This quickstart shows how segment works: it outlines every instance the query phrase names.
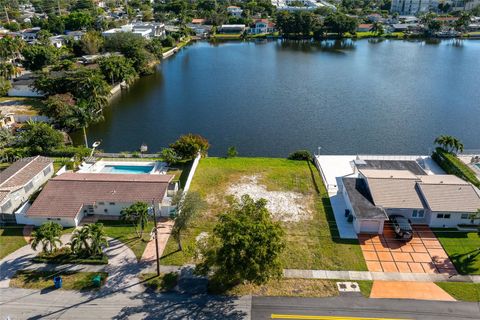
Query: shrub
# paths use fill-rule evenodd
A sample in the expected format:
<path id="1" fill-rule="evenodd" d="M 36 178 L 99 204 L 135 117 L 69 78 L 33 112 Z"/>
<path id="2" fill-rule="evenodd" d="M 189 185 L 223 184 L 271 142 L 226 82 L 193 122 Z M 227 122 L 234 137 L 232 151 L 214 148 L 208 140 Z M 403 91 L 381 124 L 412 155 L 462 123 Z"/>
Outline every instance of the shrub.
<path id="1" fill-rule="evenodd" d="M 227 158 L 233 158 L 238 156 L 238 152 L 234 146 L 232 146 L 228 148 L 227 153 Z"/>
<path id="2" fill-rule="evenodd" d="M 289 160 L 299 160 L 312 161 L 313 159 L 312 154 L 307 150 L 299 150 L 290 154 L 288 157 Z"/>
<path id="3" fill-rule="evenodd" d="M 204 156 L 206 155 L 210 145 L 207 139 L 199 135 L 193 134 L 186 134 L 188 135 L 183 135 L 175 142 L 170 145 L 170 146 L 175 152 L 182 160 L 190 160 L 195 158 L 199 152 Z"/>
<path id="4" fill-rule="evenodd" d="M 432 154 L 432 158 L 443 170 L 449 174 L 453 174 L 462 179 L 470 182 L 476 186 L 480 188 L 480 181 L 472 170 L 453 154 L 448 152 L 441 148 L 436 148 L 435 152 Z"/>

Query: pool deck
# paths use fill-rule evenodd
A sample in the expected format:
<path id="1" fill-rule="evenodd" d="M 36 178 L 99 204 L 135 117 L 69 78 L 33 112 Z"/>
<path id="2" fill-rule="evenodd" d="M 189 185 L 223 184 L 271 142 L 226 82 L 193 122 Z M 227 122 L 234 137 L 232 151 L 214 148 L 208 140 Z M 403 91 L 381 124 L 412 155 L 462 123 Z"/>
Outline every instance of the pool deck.
<path id="1" fill-rule="evenodd" d="M 358 174 L 356 174 L 350 162 L 358 158 L 364 160 L 388 160 L 411 161 L 416 161 L 428 175 L 445 174 L 445 172 L 432 160 L 430 156 L 412 155 L 315 155 L 315 163 L 321 175 L 328 192 L 340 237 L 344 239 L 358 239 L 352 223 L 349 223 L 345 217 L 346 204 L 341 190 L 342 182 L 342 177 L 348 176 L 357 177 Z"/>
<path id="2" fill-rule="evenodd" d="M 82 173 L 108 173 L 112 174 L 121 173 L 130 173 L 128 172 L 116 172 L 115 168 L 112 170 L 104 170 L 108 167 L 123 167 L 121 166 L 130 167 L 152 167 L 152 170 L 148 172 L 142 172 L 142 170 L 131 170 L 130 174 L 165 174 L 167 170 L 167 164 L 163 162 L 155 161 L 150 161 L 146 160 L 142 161 L 119 161 L 99 160 L 93 164 L 85 163 L 81 164 L 79 172 Z"/>

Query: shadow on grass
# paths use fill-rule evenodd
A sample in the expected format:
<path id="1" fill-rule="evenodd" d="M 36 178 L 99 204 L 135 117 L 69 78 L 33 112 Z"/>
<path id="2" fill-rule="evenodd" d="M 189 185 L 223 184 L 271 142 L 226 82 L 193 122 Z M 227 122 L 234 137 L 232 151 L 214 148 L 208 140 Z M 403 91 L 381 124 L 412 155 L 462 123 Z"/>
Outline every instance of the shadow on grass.
<path id="1" fill-rule="evenodd" d="M 312 180 L 312 182 L 314 186 L 316 193 L 320 195 L 321 194 L 320 189 L 318 185 L 317 181 L 315 177 L 315 175 L 312 169 L 312 165 L 311 161 L 307 161 L 309 160 L 306 161 L 309 169 Z"/>
<path id="2" fill-rule="evenodd" d="M 450 255 L 450 259 L 455 266 L 457 270 L 460 274 L 474 274 L 479 273 L 479 269 L 475 266 L 478 264 L 478 259 L 480 259 L 480 247 L 469 252 L 460 254 L 454 254 Z"/>
<path id="3" fill-rule="evenodd" d="M 172 255 L 181 251 L 182 250 L 176 249 L 178 250 L 175 250 L 166 254 L 159 258 L 161 259 L 159 260 L 164 259 Z"/>
<path id="4" fill-rule="evenodd" d="M 331 238 L 335 243 L 344 244 L 351 244 L 358 245 L 359 243 L 357 239 L 341 239 L 338 230 L 336 226 L 335 218 L 329 197 L 327 196 L 329 195 L 323 195 L 321 200 L 325 211 L 328 227 L 330 232 Z"/>

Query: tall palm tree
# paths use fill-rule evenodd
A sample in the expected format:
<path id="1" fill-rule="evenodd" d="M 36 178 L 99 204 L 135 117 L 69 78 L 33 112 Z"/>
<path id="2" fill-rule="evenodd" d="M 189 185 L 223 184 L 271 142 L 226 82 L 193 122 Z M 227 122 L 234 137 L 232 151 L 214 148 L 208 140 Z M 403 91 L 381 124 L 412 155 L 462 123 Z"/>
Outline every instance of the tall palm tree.
<path id="1" fill-rule="evenodd" d="M 441 135 L 434 140 L 434 143 L 439 145 L 440 146 L 446 151 L 451 153 L 455 153 L 459 151 L 461 152 L 464 150 L 464 146 L 461 142 L 460 140 L 455 137 L 446 135 Z"/>
<path id="2" fill-rule="evenodd" d="M 145 227 L 148 222 L 149 218 L 148 208 L 148 204 L 144 202 L 137 202 L 122 210 L 121 215 L 121 219 L 134 225 L 138 238 L 142 238 Z"/>
<path id="3" fill-rule="evenodd" d="M 31 247 L 35 251 L 40 243 L 42 246 L 42 251 L 47 253 L 51 253 L 61 245 L 62 241 L 60 240 L 61 232 L 63 228 L 60 224 L 51 221 L 45 223 L 38 229 L 32 232 L 32 238 Z"/>

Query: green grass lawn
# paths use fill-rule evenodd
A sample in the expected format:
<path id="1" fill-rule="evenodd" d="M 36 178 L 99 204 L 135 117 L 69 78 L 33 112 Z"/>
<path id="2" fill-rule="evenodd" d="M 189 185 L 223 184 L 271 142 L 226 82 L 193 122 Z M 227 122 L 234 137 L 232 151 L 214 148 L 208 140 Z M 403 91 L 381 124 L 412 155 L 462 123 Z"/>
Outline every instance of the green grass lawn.
<path id="1" fill-rule="evenodd" d="M 241 33 L 237 34 L 215 34 L 211 36 L 214 39 L 224 40 L 223 39 L 227 40 L 238 39 L 236 40 L 241 39 L 242 34 Z"/>
<path id="2" fill-rule="evenodd" d="M 177 273 L 171 272 L 173 273 L 161 273 L 160 276 L 157 276 L 156 273 L 146 273 L 140 274 L 140 279 L 143 283 L 144 286 L 157 292 L 162 292 L 171 291 L 177 285 L 178 277 Z"/>
<path id="3" fill-rule="evenodd" d="M 319 174 L 315 166 L 303 161 L 292 161 L 284 159 L 260 158 L 236 158 L 232 159 L 216 158 L 206 158 L 201 160 L 192 183 L 191 190 L 198 191 L 208 203 L 208 208 L 194 219 L 190 227 L 183 236 L 184 251 L 178 253 L 177 246 L 174 240 L 170 238 L 161 261 L 164 265 L 180 265 L 194 262 L 195 246 L 195 239 L 202 231 L 211 232 L 217 219 L 218 214 L 226 209 L 225 193 L 228 186 L 239 181 L 242 177 L 255 175 L 259 177 L 259 183 L 265 185 L 269 191 L 292 191 L 302 194 L 306 206 L 312 214 L 311 219 L 299 222 L 282 222 L 286 234 L 287 246 L 282 257 L 284 268 L 344 270 L 367 270 L 361 250 L 356 240 L 343 240 L 339 239 L 329 199 Z"/>
<path id="4" fill-rule="evenodd" d="M 11 253 L 24 246 L 27 244 L 23 236 L 23 224 L 18 226 L 7 226 L 0 228 L 0 259 L 2 259 Z"/>
<path id="5" fill-rule="evenodd" d="M 95 275 L 100 275 L 102 279 L 102 286 L 105 282 L 108 274 L 104 272 L 61 272 L 61 273 L 53 271 L 28 271 L 25 270 L 17 272 L 10 282 L 10 287 L 33 289 L 49 289 L 54 287 L 53 278 L 56 274 L 62 276 L 62 289 L 67 290 L 94 290 L 98 288 L 93 285 L 92 280 Z"/>
<path id="6" fill-rule="evenodd" d="M 150 232 L 154 226 L 153 221 L 149 221 L 144 231 L 143 237 L 142 239 L 138 238 L 138 237 L 133 226 L 122 221 L 109 221 L 106 220 L 102 221 L 98 221 L 104 224 L 104 228 L 107 236 L 112 238 L 117 239 L 127 245 L 135 254 L 138 260 L 140 259 L 150 238 Z"/>
<path id="7" fill-rule="evenodd" d="M 434 232 L 445 250 L 454 264 L 458 272 L 462 274 L 480 274 L 480 235 L 476 232 L 461 232 L 455 229 L 435 229 Z"/>
<path id="8" fill-rule="evenodd" d="M 480 302 L 480 284 L 476 283 L 468 283 L 446 282 L 440 282 L 436 284 L 457 300 L 473 302 Z"/>

